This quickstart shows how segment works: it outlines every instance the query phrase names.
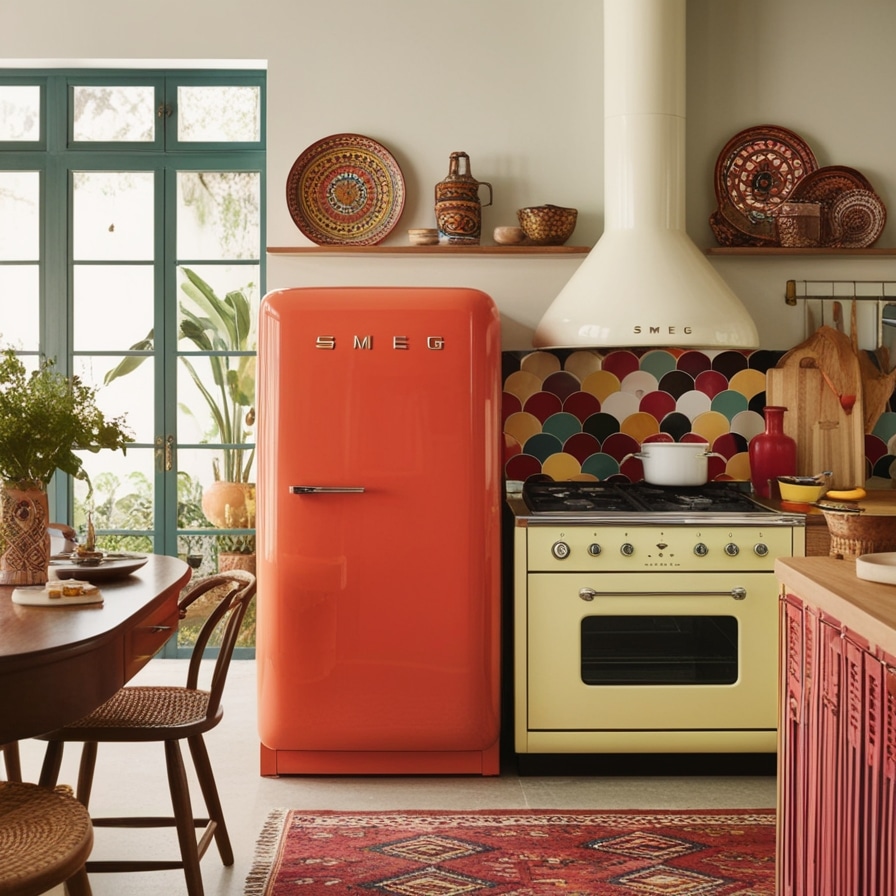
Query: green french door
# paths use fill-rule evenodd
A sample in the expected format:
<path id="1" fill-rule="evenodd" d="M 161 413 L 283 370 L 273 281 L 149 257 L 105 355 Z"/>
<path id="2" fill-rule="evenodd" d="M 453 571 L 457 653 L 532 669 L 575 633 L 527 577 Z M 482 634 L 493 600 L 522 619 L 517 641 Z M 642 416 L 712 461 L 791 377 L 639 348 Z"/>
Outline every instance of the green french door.
<path id="1" fill-rule="evenodd" d="M 0 79 L 0 342 L 26 355 L 55 357 L 59 366 L 100 387 L 99 402 L 105 412 L 125 415 L 136 439 L 126 454 L 105 452 L 84 457 L 92 488 L 58 475 L 50 493 L 54 517 L 85 533 L 89 516 L 102 548 L 183 555 L 202 575 L 214 572 L 225 557 L 254 551 L 254 401 L 255 323 L 263 288 L 264 74 L 259 72 L 78 72 L 20 72 Z M 210 494 L 223 490 L 229 497 L 221 510 L 210 503 Z M 235 492 L 219 484 L 234 477 Z"/>

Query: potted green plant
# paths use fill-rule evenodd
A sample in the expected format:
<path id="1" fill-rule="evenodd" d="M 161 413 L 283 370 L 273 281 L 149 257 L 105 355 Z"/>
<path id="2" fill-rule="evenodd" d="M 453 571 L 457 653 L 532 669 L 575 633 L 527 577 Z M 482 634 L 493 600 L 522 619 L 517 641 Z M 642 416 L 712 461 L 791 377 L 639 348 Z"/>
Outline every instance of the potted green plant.
<path id="1" fill-rule="evenodd" d="M 52 360 L 45 359 L 31 372 L 12 348 L 0 353 L 0 525 L 0 584 L 39 584 L 46 581 L 49 553 L 47 484 L 56 471 L 60 470 L 92 486 L 78 451 L 124 450 L 133 439 L 122 417 L 107 417 L 96 404 L 96 390 L 76 376 L 68 376 L 57 370 Z"/>
<path id="2" fill-rule="evenodd" d="M 255 419 L 256 360 L 254 354 L 238 354 L 253 351 L 255 330 L 250 301 L 244 289 L 233 290 L 221 298 L 206 281 L 190 268 L 181 268 L 185 279 L 180 286 L 186 298 L 179 303 L 181 320 L 177 338 L 190 342 L 198 351 L 207 352 L 212 375 L 210 382 L 202 377 L 189 357 L 180 357 L 209 410 L 213 428 L 207 438 L 224 446 L 212 463 L 214 483 L 204 491 L 202 502 L 203 512 L 215 528 L 253 528 L 255 521 L 255 485 L 251 478 L 255 452 L 254 445 L 247 445 Z M 106 374 L 105 383 L 132 372 L 146 357 L 131 355 Z M 151 330 L 146 338 L 130 347 L 133 351 L 152 350 L 154 334 Z"/>

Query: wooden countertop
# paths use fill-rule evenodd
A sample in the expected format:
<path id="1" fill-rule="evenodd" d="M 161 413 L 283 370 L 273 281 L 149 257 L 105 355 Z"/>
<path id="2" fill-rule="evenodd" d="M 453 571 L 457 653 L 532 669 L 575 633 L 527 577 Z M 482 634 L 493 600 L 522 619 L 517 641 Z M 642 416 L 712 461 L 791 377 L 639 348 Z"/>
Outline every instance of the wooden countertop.
<path id="1" fill-rule="evenodd" d="M 868 640 L 873 648 L 878 647 L 896 656 L 896 586 L 868 581 L 855 576 L 855 560 L 842 560 L 829 557 L 794 557 L 776 559 L 775 573 L 788 591 Z"/>

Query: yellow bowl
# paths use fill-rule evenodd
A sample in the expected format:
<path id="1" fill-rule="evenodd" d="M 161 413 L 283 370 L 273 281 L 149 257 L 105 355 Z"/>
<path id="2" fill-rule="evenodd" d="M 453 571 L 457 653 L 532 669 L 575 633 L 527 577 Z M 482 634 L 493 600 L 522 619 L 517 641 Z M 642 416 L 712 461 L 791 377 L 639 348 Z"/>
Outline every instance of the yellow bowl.
<path id="1" fill-rule="evenodd" d="M 790 481 L 785 477 L 778 477 L 778 483 L 782 500 L 795 503 L 813 503 L 823 496 L 827 490 L 827 484 L 807 484 Z"/>

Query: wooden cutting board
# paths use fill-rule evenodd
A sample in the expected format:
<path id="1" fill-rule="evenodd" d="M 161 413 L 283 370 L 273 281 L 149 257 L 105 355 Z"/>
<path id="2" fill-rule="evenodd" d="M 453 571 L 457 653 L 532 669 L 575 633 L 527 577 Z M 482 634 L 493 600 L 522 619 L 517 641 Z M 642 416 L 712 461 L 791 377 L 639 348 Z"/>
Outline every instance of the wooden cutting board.
<path id="1" fill-rule="evenodd" d="M 767 371 L 766 396 L 768 405 L 780 405 L 789 409 L 784 416 L 784 429 L 797 443 L 797 475 L 813 475 L 829 469 L 833 471 L 832 489 L 848 489 L 865 482 L 864 433 L 864 419 L 861 388 L 850 413 L 846 412 L 840 400 L 817 367 L 800 366 L 801 359 L 795 357 L 793 362 Z"/>

